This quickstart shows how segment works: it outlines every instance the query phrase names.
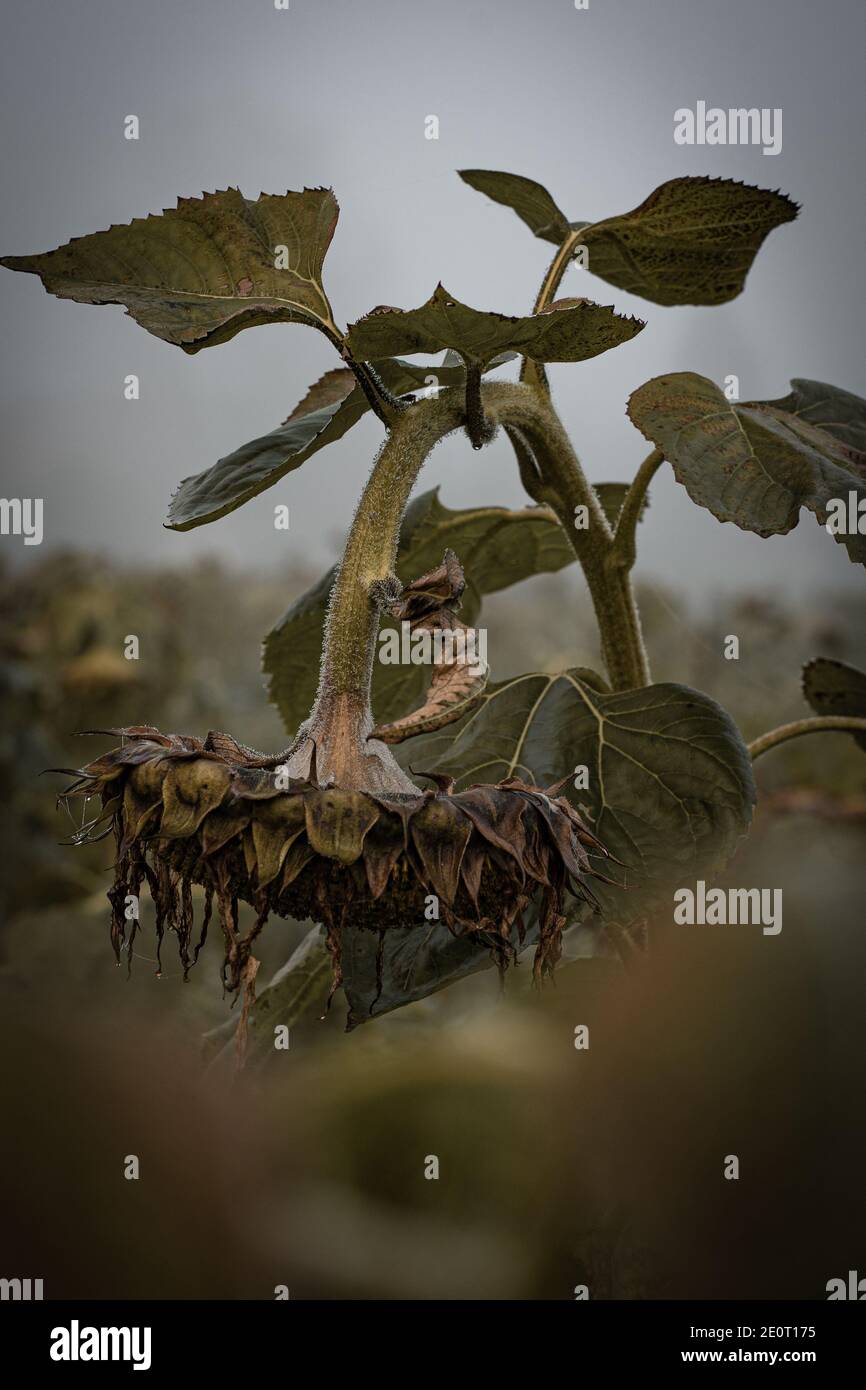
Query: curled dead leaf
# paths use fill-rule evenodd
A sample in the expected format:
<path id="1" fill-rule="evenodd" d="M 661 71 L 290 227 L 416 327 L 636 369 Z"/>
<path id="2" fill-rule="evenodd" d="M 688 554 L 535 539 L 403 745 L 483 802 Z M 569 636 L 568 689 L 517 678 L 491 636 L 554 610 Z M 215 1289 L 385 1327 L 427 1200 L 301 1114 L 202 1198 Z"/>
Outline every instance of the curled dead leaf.
<path id="1" fill-rule="evenodd" d="M 425 700 L 419 708 L 398 720 L 376 726 L 369 737 L 391 744 L 401 743 L 411 737 L 437 730 L 457 720 L 477 705 L 487 684 L 489 669 L 482 652 L 477 630 L 462 623 L 454 616 L 465 589 L 465 577 L 457 555 L 448 549 L 440 566 L 408 584 L 387 608 L 392 617 L 408 624 L 414 637 L 420 633 L 427 636 L 433 656 L 434 669 Z"/>

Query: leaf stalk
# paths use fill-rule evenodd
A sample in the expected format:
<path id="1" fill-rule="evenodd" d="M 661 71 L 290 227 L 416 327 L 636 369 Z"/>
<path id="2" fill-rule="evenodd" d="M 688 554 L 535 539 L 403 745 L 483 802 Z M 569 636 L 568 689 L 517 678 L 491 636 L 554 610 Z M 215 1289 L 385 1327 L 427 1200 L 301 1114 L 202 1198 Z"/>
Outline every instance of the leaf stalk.
<path id="1" fill-rule="evenodd" d="M 558 249 L 544 277 L 533 307 L 533 313 L 540 313 L 553 301 L 580 237 L 583 228 L 575 228 L 565 239 Z M 521 365 L 519 380 L 549 391 L 547 375 L 543 365 L 525 357 Z"/>
<path id="2" fill-rule="evenodd" d="M 630 571 L 636 562 L 636 530 L 651 480 L 664 460 L 664 452 L 655 448 L 642 463 L 625 496 L 618 518 L 609 559 L 610 563 L 626 571 Z"/>
<path id="3" fill-rule="evenodd" d="M 866 718 L 851 716 L 818 716 L 810 718 L 805 718 L 779 727 L 762 735 L 748 745 L 748 751 L 753 761 L 768 751 L 792 739 L 814 733 L 831 732 L 866 733 Z"/>

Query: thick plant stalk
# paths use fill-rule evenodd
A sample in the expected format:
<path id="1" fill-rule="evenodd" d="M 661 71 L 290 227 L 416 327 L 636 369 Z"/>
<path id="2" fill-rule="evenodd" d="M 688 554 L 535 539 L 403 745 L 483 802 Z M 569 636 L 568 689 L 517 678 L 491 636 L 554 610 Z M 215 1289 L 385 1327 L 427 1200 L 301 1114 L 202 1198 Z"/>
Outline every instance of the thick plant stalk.
<path id="1" fill-rule="evenodd" d="M 374 726 L 370 698 L 373 663 L 381 608 L 399 597 L 401 588 L 393 572 L 403 515 L 418 473 L 436 443 L 463 423 L 464 409 L 461 399 L 451 394 L 420 401 L 397 417 L 379 453 L 355 514 L 329 604 L 318 692 L 312 710 L 285 762 L 290 777 L 316 777 L 377 792 L 413 793 L 418 790 L 383 742 L 368 738 Z"/>
<path id="2" fill-rule="evenodd" d="M 290 776 L 315 776 L 376 791 L 411 792 L 417 790 L 383 742 L 369 738 L 373 725 L 370 697 L 373 662 L 381 609 L 399 597 L 400 587 L 394 572 L 400 529 L 407 502 L 423 463 L 439 440 L 465 423 L 465 406 L 457 393 L 448 392 L 413 404 L 392 422 L 391 430 L 378 455 L 355 514 L 329 605 L 319 686 L 314 706 L 285 762 Z M 538 471 L 538 493 L 555 511 L 583 569 L 598 622 L 605 666 L 613 689 L 631 689 L 649 683 L 649 674 L 629 572 L 613 562 L 613 535 L 597 497 L 585 477 L 565 431 L 545 393 L 527 384 L 484 383 L 479 394 L 485 417 L 492 427 L 501 424 L 524 448 L 524 473 L 532 466 Z M 575 527 L 576 508 L 586 508 L 587 527 Z"/>
<path id="3" fill-rule="evenodd" d="M 588 483 L 567 434 L 547 396 L 525 383 L 515 384 L 485 384 L 483 397 L 486 413 L 522 441 L 537 469 L 539 483 L 534 496 L 553 507 L 584 571 L 599 626 L 603 658 L 613 689 L 635 688 L 650 683 L 650 673 L 629 571 L 613 562 L 613 535 L 593 487 Z M 585 530 L 575 527 L 576 508 L 585 506 L 589 523 Z M 525 481 L 530 460 L 524 454 L 520 469 Z"/>
<path id="4" fill-rule="evenodd" d="M 388 583 L 393 575 L 402 518 L 420 469 L 437 442 L 462 424 L 463 406 L 459 399 L 451 400 L 446 396 L 417 402 L 396 422 L 379 453 L 355 513 L 329 606 L 319 694 L 352 694 L 368 699 L 379 614 L 378 586 Z M 366 633 L 366 641 L 358 641 L 360 632 Z"/>

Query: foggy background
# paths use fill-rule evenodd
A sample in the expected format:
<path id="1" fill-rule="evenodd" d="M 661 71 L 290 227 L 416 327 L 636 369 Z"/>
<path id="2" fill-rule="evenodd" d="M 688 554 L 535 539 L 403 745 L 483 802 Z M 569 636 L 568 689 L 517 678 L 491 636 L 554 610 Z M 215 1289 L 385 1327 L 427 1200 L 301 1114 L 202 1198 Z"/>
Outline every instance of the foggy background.
<path id="1" fill-rule="evenodd" d="M 237 183 L 246 196 L 332 184 L 343 210 L 324 273 L 337 321 L 347 323 L 382 301 L 409 309 L 426 300 L 439 278 L 461 299 L 482 309 L 527 313 L 552 251 L 510 213 L 461 184 L 455 169 L 472 166 L 513 171 L 543 182 L 571 219 L 596 219 L 633 209 L 662 181 L 684 173 L 723 176 L 784 190 L 803 206 L 800 219 L 770 235 L 738 300 L 720 308 L 660 308 L 573 268 L 561 292 L 587 295 L 649 321 L 637 340 L 583 365 L 552 367 L 556 400 L 592 480 L 628 479 L 649 447 L 623 414 L 629 392 L 655 374 L 690 369 L 718 381 L 735 372 L 743 399 L 782 396 L 792 375 L 812 376 L 862 394 L 863 7 L 855 0 L 659 0 L 592 0 L 589 12 L 576 12 L 571 0 L 364 0 L 293 0 L 285 13 L 268 0 L 154 0 L 132 6 L 104 0 L 4 4 L 1 249 L 28 254 L 174 204 L 176 197 Z M 119 308 L 95 310 L 46 296 L 35 276 L 0 274 L 6 495 L 45 498 L 44 546 L 3 538 L 5 557 L 32 566 L 48 547 L 73 547 L 142 563 L 182 565 L 214 552 L 243 565 L 330 564 L 382 434 L 372 417 L 243 510 L 184 536 L 161 528 L 176 483 L 279 423 L 336 356 L 322 337 L 293 324 L 249 332 L 193 358 L 145 333 Z M 653 486 L 651 511 L 640 532 L 640 573 L 672 584 L 686 580 L 695 599 L 759 584 L 793 598 L 860 582 L 858 572 L 808 513 L 792 536 L 764 540 L 721 524 L 691 504 L 666 467 Z M 429 461 L 421 485 L 441 484 L 443 502 L 520 504 L 524 495 L 505 439 L 477 454 L 455 437 Z M 680 147 L 673 143 L 673 111 L 702 99 L 709 105 L 783 108 L 783 151 L 766 157 L 759 147 Z M 290 504 L 291 530 L 274 531 L 273 506 Z M 126 374 L 140 376 L 141 400 L 123 400 Z M 140 141 L 123 139 L 127 114 L 140 117 Z M 439 141 L 423 138 L 428 114 L 440 117 Z"/>

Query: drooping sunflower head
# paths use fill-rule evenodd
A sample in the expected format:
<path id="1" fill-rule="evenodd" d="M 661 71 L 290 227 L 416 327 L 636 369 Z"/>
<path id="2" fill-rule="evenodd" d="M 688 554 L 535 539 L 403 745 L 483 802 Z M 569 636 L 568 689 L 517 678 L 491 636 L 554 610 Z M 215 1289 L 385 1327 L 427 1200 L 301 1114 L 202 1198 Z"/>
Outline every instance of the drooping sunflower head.
<path id="1" fill-rule="evenodd" d="M 198 958 L 215 905 L 225 939 L 224 984 L 232 992 L 245 980 L 255 940 L 271 915 L 323 923 L 334 964 L 334 988 L 341 982 L 341 928 L 346 921 L 379 934 L 418 925 L 434 895 L 440 917 L 455 934 L 476 933 L 502 968 L 516 955 L 524 939 L 524 912 L 533 903 L 538 910 L 539 936 L 534 965 L 535 978 L 551 972 L 559 956 L 565 890 L 592 902 L 589 851 L 605 852 L 557 787 L 545 791 L 515 779 L 455 791 L 452 780 L 438 775 L 429 791 L 370 791 L 319 782 L 314 755 L 306 779 L 293 778 L 275 759 L 253 753 L 222 733 L 201 740 L 138 726 L 109 732 L 123 736 L 122 744 L 81 769 L 65 795 L 100 796 L 102 809 L 89 828 L 107 823 L 116 841 L 115 879 L 110 893 L 115 954 L 130 948 L 139 924 L 126 908 L 146 884 L 155 903 L 158 941 L 174 933 L 185 974 Z M 238 902 L 250 903 L 257 913 L 251 928 L 240 931 Z M 204 889 L 204 910 L 198 930 L 194 921 L 192 885 Z"/>

